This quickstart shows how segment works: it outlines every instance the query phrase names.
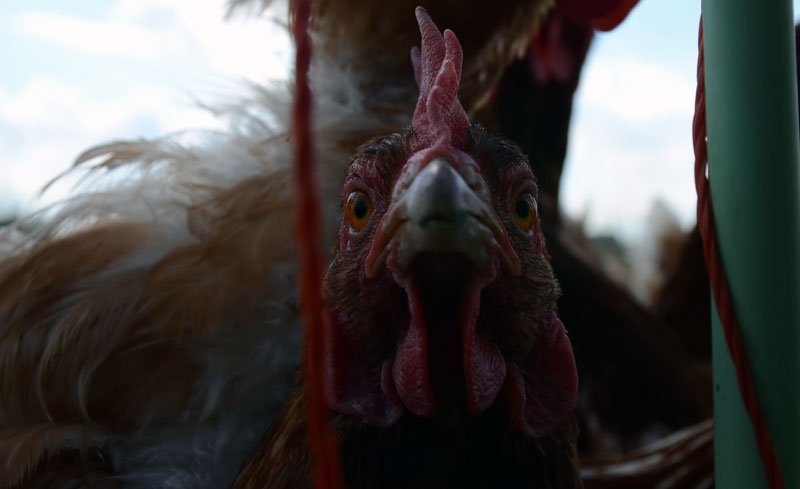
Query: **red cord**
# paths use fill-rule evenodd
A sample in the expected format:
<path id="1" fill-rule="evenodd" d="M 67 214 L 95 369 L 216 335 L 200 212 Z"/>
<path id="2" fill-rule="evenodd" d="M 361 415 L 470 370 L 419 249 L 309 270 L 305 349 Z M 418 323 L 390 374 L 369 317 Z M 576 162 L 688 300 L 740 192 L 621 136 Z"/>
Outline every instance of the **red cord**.
<path id="1" fill-rule="evenodd" d="M 771 440 L 763 409 L 757 394 L 751 368 L 741 336 L 740 327 L 733 308 L 733 300 L 720 258 L 708 181 L 706 174 L 708 163 L 707 157 L 703 33 L 703 25 L 701 16 L 699 35 L 699 47 L 697 77 L 697 87 L 693 128 L 695 160 L 695 181 L 698 198 L 697 211 L 697 219 L 703 241 L 705 261 L 708 269 L 717 310 L 723 327 L 725 339 L 736 369 L 739 387 L 744 405 L 752 422 L 758 447 L 763 463 L 768 484 L 771 489 L 785 489 L 785 484 L 779 461 Z"/>
<path id="2" fill-rule="evenodd" d="M 319 339 L 322 335 L 322 319 L 323 303 L 321 295 L 323 276 L 323 264 L 319 239 L 321 224 L 319 199 L 313 173 L 311 126 L 311 93 L 308 79 L 311 57 L 311 41 L 308 32 L 311 14 L 311 0 L 295 0 L 292 5 L 293 11 L 293 32 L 296 48 L 296 73 L 295 98 L 293 110 L 293 129 L 295 150 L 296 214 L 296 227 L 299 267 L 301 313 L 305 324 L 304 373 L 307 388 L 308 434 L 311 456 L 313 486 L 317 489 L 339 489 L 343 487 L 337 440 L 329 421 L 329 411 L 324 402 L 322 382 L 321 351 Z"/>

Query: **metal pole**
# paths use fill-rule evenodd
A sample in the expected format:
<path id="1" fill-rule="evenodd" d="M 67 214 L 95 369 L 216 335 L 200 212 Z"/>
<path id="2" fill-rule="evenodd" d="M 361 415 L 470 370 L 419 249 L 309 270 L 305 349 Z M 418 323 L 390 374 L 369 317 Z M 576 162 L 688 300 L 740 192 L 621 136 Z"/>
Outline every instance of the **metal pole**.
<path id="1" fill-rule="evenodd" d="M 729 281 L 756 384 L 788 488 L 800 488 L 800 231 L 800 178 L 798 174 L 798 114 L 792 1 L 707 0 L 703 1 L 709 173 L 712 200 L 722 258 Z M 763 468 L 754 440 L 752 425 L 743 407 L 735 373 L 715 308 L 712 307 L 716 481 L 716 487 L 728 489 L 745 488 L 767 488 Z"/>

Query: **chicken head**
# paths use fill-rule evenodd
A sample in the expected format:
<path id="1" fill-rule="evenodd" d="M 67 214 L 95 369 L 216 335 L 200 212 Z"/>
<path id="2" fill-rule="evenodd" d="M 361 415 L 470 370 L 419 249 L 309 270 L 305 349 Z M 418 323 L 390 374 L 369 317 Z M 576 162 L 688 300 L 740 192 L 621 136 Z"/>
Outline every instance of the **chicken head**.
<path id="1" fill-rule="evenodd" d="M 548 261 L 537 214 L 537 186 L 527 161 L 514 144 L 488 134 L 480 127 L 471 124 L 457 96 L 463 51 L 454 33 L 446 29 L 443 36 L 423 8 L 416 11 L 422 37 L 422 49 L 413 49 L 411 55 L 420 94 L 410 128 L 404 132 L 372 140 L 361 147 L 349 167 L 343 194 L 343 218 L 334 259 L 325 278 L 324 380 L 326 401 L 335 412 L 360 418 L 374 427 L 394 426 L 406 414 L 423 417 L 452 413 L 473 416 L 500 409 L 509 423 L 528 437 L 535 438 L 551 433 L 572 412 L 577 396 L 577 376 L 571 345 L 555 308 L 559 289 Z"/>

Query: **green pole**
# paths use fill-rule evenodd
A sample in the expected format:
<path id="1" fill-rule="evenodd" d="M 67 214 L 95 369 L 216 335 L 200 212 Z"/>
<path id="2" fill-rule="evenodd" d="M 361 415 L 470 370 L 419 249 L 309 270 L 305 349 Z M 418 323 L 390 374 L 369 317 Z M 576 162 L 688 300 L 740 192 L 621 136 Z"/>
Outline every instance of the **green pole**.
<path id="1" fill-rule="evenodd" d="M 800 212 L 798 162 L 798 112 L 792 2 L 788 0 L 707 0 L 703 1 L 709 179 L 722 260 L 730 284 L 744 342 L 775 447 L 782 466 L 787 488 L 800 488 L 800 238 Z M 767 487 L 751 424 L 743 406 L 735 373 L 716 311 L 712 306 L 716 480 L 716 487 L 727 489 Z"/>

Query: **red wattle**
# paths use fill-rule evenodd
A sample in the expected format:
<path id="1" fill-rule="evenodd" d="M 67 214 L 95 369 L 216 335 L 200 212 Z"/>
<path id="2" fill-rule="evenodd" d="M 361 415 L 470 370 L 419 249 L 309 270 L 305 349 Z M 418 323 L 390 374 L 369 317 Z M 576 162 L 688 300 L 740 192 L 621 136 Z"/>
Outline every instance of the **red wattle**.
<path id="1" fill-rule="evenodd" d="M 476 332 L 476 326 L 480 303 L 480 289 L 476 288 L 467 295 L 461 320 L 462 330 L 463 366 L 467 397 L 467 404 L 469 412 L 474 415 L 479 414 L 491 407 L 504 383 L 506 375 L 506 363 L 502 353 L 497 345 L 484 335 Z"/>
<path id="2" fill-rule="evenodd" d="M 555 312 L 550 312 L 540 331 L 524 375 L 515 367 L 510 369 L 509 374 L 503 389 L 504 397 L 513 422 L 530 437 L 536 438 L 549 434 L 571 414 L 577 400 L 578 386 L 577 371 L 571 346 L 564 327 Z"/>
<path id="3" fill-rule="evenodd" d="M 435 415 L 436 405 L 430 382 L 428 358 L 428 341 L 424 315 L 418 300 L 411 293 L 409 300 L 412 311 L 412 320 L 406 335 L 400 343 L 397 350 L 392 371 L 394 383 L 399 397 L 408 410 L 421 417 L 429 417 Z"/>

